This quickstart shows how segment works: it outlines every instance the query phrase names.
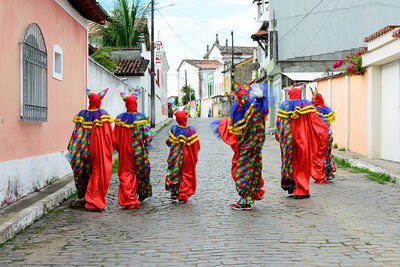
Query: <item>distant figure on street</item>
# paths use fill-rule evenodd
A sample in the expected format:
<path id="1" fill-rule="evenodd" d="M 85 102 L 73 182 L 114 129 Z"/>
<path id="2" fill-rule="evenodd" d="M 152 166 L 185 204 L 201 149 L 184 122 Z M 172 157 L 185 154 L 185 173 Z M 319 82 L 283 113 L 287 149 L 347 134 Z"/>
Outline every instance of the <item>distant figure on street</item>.
<path id="1" fill-rule="evenodd" d="M 214 133 L 230 146 L 234 152 L 232 163 L 231 174 L 236 184 L 237 191 L 240 197 L 239 201 L 230 205 L 231 208 L 237 210 L 250 210 L 254 201 L 263 199 L 265 190 L 261 188 L 265 185 L 262 176 L 262 150 L 265 140 L 265 125 L 269 111 L 269 106 L 274 104 L 273 94 L 271 89 L 267 84 L 261 83 L 252 83 L 248 84 L 242 88 L 237 82 L 233 81 L 237 100 L 232 106 L 230 113 L 230 117 L 215 121 L 210 125 Z"/>
<path id="2" fill-rule="evenodd" d="M 72 167 L 79 198 L 84 198 L 83 204 L 85 204 L 86 209 L 92 211 L 102 211 L 105 207 L 105 197 L 108 189 L 112 168 L 112 153 L 113 149 L 112 140 L 112 118 L 105 110 L 100 109 L 102 98 L 106 95 L 108 88 L 95 95 L 91 90 L 86 89 L 87 95 L 89 99 L 89 109 L 80 111 L 74 119 L 75 125 L 68 147 L 71 167 Z"/>
<path id="3" fill-rule="evenodd" d="M 150 179 L 150 173 L 151 169 L 148 154 L 150 146 L 153 136 L 151 131 L 149 118 L 145 114 L 137 112 L 137 105 L 138 87 L 136 87 L 131 97 L 122 92 L 120 93 L 128 111 L 121 114 L 115 119 L 114 138 L 114 145 L 119 154 L 119 159 L 118 174 L 120 183 L 118 197 L 119 205 L 123 206 L 127 209 L 132 209 L 139 208 L 139 203 L 148 197 L 152 195 L 152 187 Z"/>
<path id="4" fill-rule="evenodd" d="M 280 105 L 277 116 L 275 130 L 275 138 L 280 143 L 282 164 L 281 171 L 281 187 L 290 194 L 294 194 L 296 199 L 306 198 L 310 197 L 309 186 L 309 182 L 311 175 L 317 180 L 325 179 L 324 166 L 325 155 L 328 143 L 328 127 L 318 116 L 315 108 L 310 101 L 302 98 L 302 89 L 296 88 L 289 91 L 290 100 L 286 100 Z"/>
<path id="5" fill-rule="evenodd" d="M 189 112 L 189 107 L 187 104 L 182 112 L 173 104 L 171 104 L 172 109 L 178 124 L 171 127 L 168 132 L 168 138 L 165 143 L 170 147 L 170 151 L 168 159 L 168 167 L 166 181 L 166 190 L 170 191 L 171 195 L 171 199 L 176 199 L 181 203 L 187 202 L 189 197 L 190 197 L 196 192 L 196 166 L 198 159 L 198 152 L 200 149 L 200 144 L 198 136 L 194 127 L 187 125 L 187 119 Z"/>
<path id="6" fill-rule="evenodd" d="M 320 179 L 314 178 L 319 176 L 317 171 L 317 175 L 312 174 L 312 176 L 315 180 L 315 183 L 324 184 L 334 179 L 334 172 L 336 172 L 336 165 L 334 160 L 331 154 L 332 150 L 333 140 L 333 135 L 332 131 L 331 124 L 335 119 L 335 114 L 329 106 L 325 106 L 324 100 L 322 96 L 319 92 L 317 88 L 314 89 L 310 88 L 312 92 L 312 102 L 316 109 L 317 114 L 322 121 L 327 125 L 329 132 L 328 143 L 324 161 L 325 175 L 325 179 Z M 314 171 L 318 170 L 318 166 L 312 170 Z"/>

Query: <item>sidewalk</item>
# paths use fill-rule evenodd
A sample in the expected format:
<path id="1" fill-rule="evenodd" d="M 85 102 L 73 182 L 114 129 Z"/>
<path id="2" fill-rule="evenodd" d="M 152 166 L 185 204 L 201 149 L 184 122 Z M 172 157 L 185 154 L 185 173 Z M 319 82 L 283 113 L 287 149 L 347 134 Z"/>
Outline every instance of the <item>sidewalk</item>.
<path id="1" fill-rule="evenodd" d="M 395 183 L 400 184 L 400 163 L 383 160 L 375 159 L 369 159 L 369 158 L 350 151 L 340 151 L 337 149 L 333 149 L 332 154 L 339 159 L 344 160 L 349 163 L 353 166 L 361 168 L 365 168 L 373 172 L 382 173 L 388 174 Z"/>
<path id="2" fill-rule="evenodd" d="M 344 160 L 352 166 L 367 169 L 373 172 L 379 173 L 383 173 L 388 174 L 395 183 L 400 184 L 400 162 L 393 162 L 385 160 L 373 159 L 369 159 L 368 157 L 349 151 L 340 151 L 337 149 L 332 149 L 332 153 L 336 158 Z M 266 128 L 266 134 L 270 135 L 274 135 L 274 128 Z"/>
<path id="3" fill-rule="evenodd" d="M 71 173 L 61 178 L 52 184 L 45 187 L 38 192 L 35 192 L 23 198 L 0 210 L 0 244 L 5 242 L 30 225 L 36 220 L 47 213 L 49 210 L 53 209 L 76 192 L 75 183 L 74 184 L 73 174 Z M 165 124 L 169 124 L 174 120 L 168 117 L 168 119 L 156 125 L 156 127 L 152 130 L 155 135 L 163 128 Z"/>

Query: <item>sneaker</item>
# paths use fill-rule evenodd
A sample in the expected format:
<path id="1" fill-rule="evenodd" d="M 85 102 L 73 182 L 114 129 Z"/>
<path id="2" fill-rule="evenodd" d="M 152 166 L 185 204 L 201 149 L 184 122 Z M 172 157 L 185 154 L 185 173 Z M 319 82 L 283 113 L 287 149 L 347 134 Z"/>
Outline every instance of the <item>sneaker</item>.
<path id="1" fill-rule="evenodd" d="M 143 196 L 139 195 L 139 199 L 138 197 L 139 202 L 143 202 L 147 197 L 148 196 Z"/>
<path id="2" fill-rule="evenodd" d="M 243 204 L 233 203 L 235 204 L 231 204 L 230 207 L 235 210 L 251 210 L 251 205 L 249 204 Z"/>
<path id="3" fill-rule="evenodd" d="M 183 199 L 179 199 L 178 202 L 179 204 L 183 204 L 187 202 L 188 200 Z"/>

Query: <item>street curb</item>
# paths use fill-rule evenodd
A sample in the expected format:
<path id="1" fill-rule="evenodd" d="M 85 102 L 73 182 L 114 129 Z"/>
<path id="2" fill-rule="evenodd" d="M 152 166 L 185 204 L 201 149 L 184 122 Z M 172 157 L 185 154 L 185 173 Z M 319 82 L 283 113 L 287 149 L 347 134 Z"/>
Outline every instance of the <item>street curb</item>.
<path id="1" fill-rule="evenodd" d="M 70 182 L 53 193 L 43 198 L 29 206 L 15 213 L 9 213 L 6 221 L 0 224 L 0 244 L 2 244 L 30 225 L 36 220 L 48 213 L 48 210 L 56 207 L 62 202 L 70 197 L 76 190 L 75 185 L 72 174 L 69 174 L 59 179 L 56 183 L 60 183 L 66 180 L 71 180 Z M 16 205 L 18 205 L 18 200 L 16 202 L 3 209 L 11 208 Z M 33 194 L 28 196 L 23 199 L 26 199 L 34 197 Z"/>
<path id="2" fill-rule="evenodd" d="M 30 205 L 21 209 L 20 211 L 14 212 L 7 212 L 8 209 L 15 209 L 21 202 L 21 200 L 29 202 L 29 199 L 37 198 L 37 194 L 33 193 L 20 200 L 19 200 L 0 210 L 0 219 L 4 216 L 8 218 L 3 222 L 0 221 L 0 244 L 2 244 L 20 232 L 47 213 L 49 209 L 53 209 L 61 204 L 63 201 L 68 199 L 76 190 L 73 173 L 71 173 L 58 179 L 53 185 L 49 185 L 43 188 L 38 194 L 39 194 L 47 188 L 48 189 L 52 186 L 56 186 L 61 183 L 67 183 L 54 192 L 44 197 Z M 158 134 L 165 124 L 170 124 L 173 120 L 171 117 L 158 124 L 153 129 L 154 135 Z M 118 157 L 118 155 L 113 154 L 113 158 Z M 70 183 L 66 181 L 70 179 Z"/>
<path id="3" fill-rule="evenodd" d="M 344 157 L 344 156 L 333 153 L 334 157 L 339 158 L 337 159 L 343 160 L 351 165 L 351 166 L 361 168 L 367 169 L 372 172 L 381 173 L 383 173 L 389 175 L 391 180 L 395 183 L 398 184 L 400 183 L 400 177 L 391 173 L 388 172 L 387 169 L 379 167 L 361 160 Z"/>

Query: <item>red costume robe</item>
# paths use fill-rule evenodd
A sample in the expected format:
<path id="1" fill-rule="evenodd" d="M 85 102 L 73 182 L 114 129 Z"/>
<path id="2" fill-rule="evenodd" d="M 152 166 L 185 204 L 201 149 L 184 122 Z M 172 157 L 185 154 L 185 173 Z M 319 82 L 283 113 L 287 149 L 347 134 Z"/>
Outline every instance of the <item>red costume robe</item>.
<path id="1" fill-rule="evenodd" d="M 119 204 L 129 209 L 139 208 L 139 202 L 152 195 L 152 187 L 150 179 L 150 163 L 148 157 L 149 147 L 153 137 L 150 128 L 150 122 L 148 118 L 145 114 L 137 112 L 137 104 L 135 96 L 126 97 L 125 93 L 121 93 L 122 97 L 126 104 L 127 112 L 121 114 L 115 119 L 114 138 L 114 144 L 119 154 L 119 159 L 118 174 L 120 183 L 118 197 Z M 139 201 L 137 197 L 139 195 Z"/>
<path id="2" fill-rule="evenodd" d="M 98 94 L 94 94 L 87 88 L 89 100 L 89 109 L 80 111 L 78 115 L 74 117 L 75 127 L 71 139 L 68 146 L 68 150 L 70 153 L 70 163 L 74 172 L 74 176 L 79 198 L 85 198 L 86 202 L 85 207 L 91 210 L 101 210 L 105 208 L 105 197 L 108 189 L 112 168 L 112 153 L 113 149 L 112 142 L 112 137 L 111 116 L 104 110 L 100 109 L 101 101 L 108 89 L 105 90 Z"/>
<path id="3" fill-rule="evenodd" d="M 324 166 L 324 161 L 328 140 L 328 128 L 324 122 L 319 118 L 314 107 L 310 101 L 301 98 L 301 90 L 296 88 L 289 91 L 290 99 L 283 102 L 280 106 L 278 112 L 275 130 L 276 141 L 280 142 L 282 156 L 282 160 L 281 177 L 282 175 L 281 185 L 283 189 L 298 196 L 306 196 L 310 194 L 309 189 L 309 182 L 311 175 L 317 179 L 324 179 L 325 175 Z"/>
<path id="4" fill-rule="evenodd" d="M 312 93 L 312 102 L 316 109 L 316 112 L 319 117 L 327 126 L 329 130 L 328 144 L 327 149 L 325 155 L 324 165 L 325 171 L 325 175 L 324 179 L 319 179 L 312 175 L 316 183 L 321 184 L 326 184 L 328 180 L 332 180 L 334 177 L 334 172 L 336 172 L 336 165 L 331 153 L 333 144 L 333 135 L 332 131 L 331 124 L 335 119 L 335 114 L 330 107 L 326 107 L 322 96 L 316 88 Z M 315 167 L 318 169 L 318 166 Z"/>
<path id="5" fill-rule="evenodd" d="M 185 202 L 196 192 L 196 166 L 198 159 L 198 152 L 200 149 L 200 143 L 195 129 L 191 126 L 187 126 L 187 113 L 184 111 L 177 111 L 175 114 L 178 125 L 172 126 L 168 133 L 169 136 L 165 143 L 170 147 L 170 151 L 168 159 L 168 168 L 166 180 L 166 190 L 171 191 L 171 198 L 176 198 Z"/>

